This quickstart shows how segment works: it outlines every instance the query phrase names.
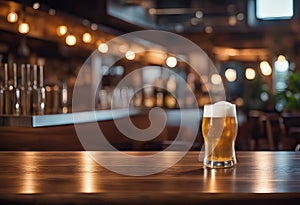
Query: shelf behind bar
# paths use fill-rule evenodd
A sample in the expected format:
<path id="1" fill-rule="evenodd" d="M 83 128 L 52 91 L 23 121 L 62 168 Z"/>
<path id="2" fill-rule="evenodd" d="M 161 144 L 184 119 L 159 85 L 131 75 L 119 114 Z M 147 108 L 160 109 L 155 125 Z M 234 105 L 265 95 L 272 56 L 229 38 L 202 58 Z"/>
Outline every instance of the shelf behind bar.
<path id="1" fill-rule="evenodd" d="M 131 109 L 128 111 L 128 109 L 117 109 L 115 110 L 105 110 L 89 111 L 72 113 L 60 114 L 39 115 L 27 116 L 18 116 L 8 115 L 0 116 L 0 126 L 8 126 L 31 127 L 41 127 L 52 126 L 72 124 L 74 123 L 74 119 L 76 119 L 76 123 L 86 123 L 90 122 L 99 121 L 109 120 L 121 118 L 128 116 L 128 112 L 130 116 L 139 114 L 138 110 Z"/>

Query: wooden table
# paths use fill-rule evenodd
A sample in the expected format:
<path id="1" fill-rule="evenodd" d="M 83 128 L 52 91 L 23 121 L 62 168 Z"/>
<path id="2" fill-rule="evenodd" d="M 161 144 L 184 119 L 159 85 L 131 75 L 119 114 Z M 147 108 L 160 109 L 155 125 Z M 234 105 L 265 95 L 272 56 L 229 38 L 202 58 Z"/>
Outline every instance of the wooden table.
<path id="1" fill-rule="evenodd" d="M 90 159 L 85 152 L 0 152 L 0 204 L 111 204 L 200 204 L 204 203 L 233 204 L 252 204 L 256 203 L 271 204 L 299 204 L 300 198 L 300 153 L 288 152 L 237 152 L 238 165 L 234 168 L 226 169 L 205 169 L 198 160 L 199 152 L 190 152 L 179 162 L 174 166 L 161 173 L 149 176 L 140 177 L 124 176 L 107 170 Z M 153 154 L 152 152 L 131 152 L 130 154 L 140 155 Z M 102 157 L 108 157 L 107 152 L 97 152 L 96 154 Z M 166 158 L 171 157 L 177 152 L 168 152 Z"/>

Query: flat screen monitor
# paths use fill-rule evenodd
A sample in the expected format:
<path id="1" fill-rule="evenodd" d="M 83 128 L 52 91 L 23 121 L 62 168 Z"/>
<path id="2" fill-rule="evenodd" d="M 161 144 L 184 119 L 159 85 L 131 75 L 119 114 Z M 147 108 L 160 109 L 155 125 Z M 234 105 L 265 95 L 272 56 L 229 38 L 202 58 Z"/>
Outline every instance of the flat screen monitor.
<path id="1" fill-rule="evenodd" d="M 293 0 L 256 0 L 256 15 L 257 19 L 266 20 L 286 19 L 290 19 L 293 17 L 294 13 L 294 7 L 293 9 L 294 4 Z"/>
<path id="2" fill-rule="evenodd" d="M 300 1 L 288 0 L 248 0 L 247 17 L 248 24 L 250 27 L 269 26 L 277 26 L 275 27 L 282 26 L 286 26 L 290 23 L 292 19 L 297 18 L 299 18 L 299 15 L 296 15 L 299 10 Z"/>

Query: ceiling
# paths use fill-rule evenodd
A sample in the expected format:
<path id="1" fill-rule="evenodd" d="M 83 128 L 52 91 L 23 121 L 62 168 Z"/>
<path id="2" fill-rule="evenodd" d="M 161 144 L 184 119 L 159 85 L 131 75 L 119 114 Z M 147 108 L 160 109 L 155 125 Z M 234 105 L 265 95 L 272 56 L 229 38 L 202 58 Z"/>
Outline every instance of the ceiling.
<path id="1" fill-rule="evenodd" d="M 245 28 L 248 32 L 252 30 L 248 22 L 248 12 L 255 12 L 248 9 L 249 3 L 255 0 L 166 0 L 91 0 L 87 1 L 59 0 L 41 0 L 42 9 L 53 8 L 58 11 L 62 11 L 72 15 L 87 19 L 93 22 L 113 27 L 124 32 L 129 32 L 135 30 L 150 28 L 167 30 L 181 33 L 192 32 L 204 32 L 206 26 L 212 26 L 217 31 L 238 31 Z M 35 0 L 17 0 L 17 2 L 24 3 L 31 6 Z M 300 3 L 295 0 L 295 13 L 298 14 Z M 300 17 L 296 14 L 295 18 L 299 21 Z M 286 27 L 290 25 L 285 23 Z M 255 30 L 260 28 L 255 27 Z"/>
<path id="2" fill-rule="evenodd" d="M 300 2 L 295 0 L 295 15 L 293 20 L 260 22 L 262 21 L 250 22 L 254 12 L 249 6 L 255 0 L 226 0 L 222 1 L 218 0 L 91 0 L 87 1 L 61 0 L 42 0 L 40 9 L 46 11 L 52 8 L 56 10 L 57 14 L 62 13 L 79 18 L 86 19 L 91 23 L 101 24 L 107 31 L 117 35 L 134 31 L 146 29 L 159 29 L 174 32 L 188 38 L 200 46 L 204 49 L 211 50 L 215 47 L 222 48 L 247 49 L 268 49 L 275 53 L 282 52 L 290 53 L 295 51 L 295 45 L 298 45 L 300 41 Z M 36 1 L 28 0 L 16 1 L 31 6 Z"/>

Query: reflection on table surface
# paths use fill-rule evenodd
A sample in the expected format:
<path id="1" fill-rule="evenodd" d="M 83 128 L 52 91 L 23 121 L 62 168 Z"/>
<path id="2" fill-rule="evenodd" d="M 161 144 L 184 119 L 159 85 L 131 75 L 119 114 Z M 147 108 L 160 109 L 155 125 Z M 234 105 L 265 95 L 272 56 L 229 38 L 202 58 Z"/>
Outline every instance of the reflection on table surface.
<path id="1" fill-rule="evenodd" d="M 87 152 L 0 152 L 0 159 L 1 163 L 0 188 L 0 200 L 7 199 L 13 200 L 29 195 L 37 197 L 43 197 L 55 195 L 62 196 L 73 195 L 74 199 L 81 196 L 82 193 L 93 193 L 108 199 L 113 196 L 116 201 L 119 197 L 132 198 L 144 196 L 157 196 L 170 199 L 177 195 L 183 195 L 194 199 L 203 197 L 207 194 L 212 193 L 217 193 L 222 194 L 218 197 L 224 197 L 233 195 L 236 197 L 242 196 L 255 197 L 260 197 L 260 195 L 251 195 L 251 193 L 271 193 L 280 195 L 275 197 L 293 197 L 299 198 L 300 186 L 300 154 L 292 152 L 237 152 L 237 157 L 238 163 L 235 168 L 223 169 L 211 169 L 203 168 L 202 163 L 198 160 L 199 152 L 189 152 L 180 162 L 161 173 L 148 176 L 138 177 L 126 176 L 114 173 L 104 168 L 91 159 Z M 110 159 L 115 162 L 112 166 L 120 166 L 114 158 L 116 156 L 110 152 L 94 152 L 95 156 Z M 164 156 L 172 158 L 178 152 L 167 152 Z M 130 152 L 127 154 L 141 155 L 145 155 L 145 152 Z M 131 165 L 127 166 L 123 164 L 123 169 L 131 169 L 138 165 Z M 161 161 L 158 161 L 152 165 L 158 167 Z M 154 154 L 154 152 L 146 152 L 146 154 Z"/>

